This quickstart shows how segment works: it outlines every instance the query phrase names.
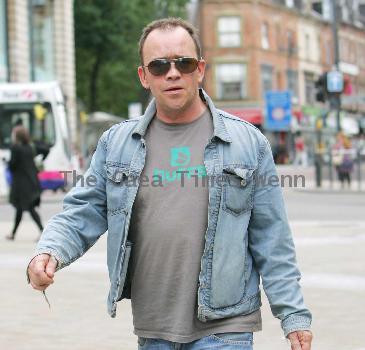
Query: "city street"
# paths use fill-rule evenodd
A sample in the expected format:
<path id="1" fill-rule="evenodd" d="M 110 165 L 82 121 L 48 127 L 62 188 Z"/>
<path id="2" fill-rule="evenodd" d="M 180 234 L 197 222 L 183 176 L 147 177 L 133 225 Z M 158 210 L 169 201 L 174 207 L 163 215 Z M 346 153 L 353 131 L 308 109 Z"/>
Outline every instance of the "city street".
<path id="1" fill-rule="evenodd" d="M 106 265 L 106 241 L 104 236 L 83 258 L 56 274 L 55 284 L 46 291 L 52 308 L 49 309 L 42 294 L 31 289 L 26 283 L 25 270 L 29 259 L 34 251 L 37 228 L 26 213 L 15 242 L 7 242 L 4 237 L 11 229 L 14 212 L 8 204 L 0 203 L 0 279 L 3 285 L 0 291 L 0 348 L 11 350 L 84 350 L 88 349 L 115 350 L 137 350 L 136 337 L 133 333 L 132 319 L 129 301 L 120 302 L 116 319 L 111 319 L 106 312 L 106 299 L 108 291 L 108 279 Z M 306 303 L 313 313 L 314 350 L 365 350 L 363 331 L 365 327 L 365 263 L 364 259 L 365 243 L 365 193 L 333 191 L 335 192 L 285 188 L 284 192 L 290 221 L 297 250 L 299 264 L 303 275 L 302 282 Z M 279 321 L 272 317 L 266 298 L 264 298 L 263 315 L 263 331 L 255 334 L 255 350 L 280 350 L 290 349 L 281 332 Z M 45 193 L 41 209 L 41 216 L 45 222 L 62 208 L 61 194 Z"/>

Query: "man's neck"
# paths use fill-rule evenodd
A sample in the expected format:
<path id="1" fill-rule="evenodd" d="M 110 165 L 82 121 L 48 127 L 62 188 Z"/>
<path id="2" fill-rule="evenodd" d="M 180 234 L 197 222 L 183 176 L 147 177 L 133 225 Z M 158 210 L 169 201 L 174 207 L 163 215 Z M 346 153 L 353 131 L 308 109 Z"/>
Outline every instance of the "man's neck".
<path id="1" fill-rule="evenodd" d="M 175 110 L 165 110 L 156 105 L 156 114 L 158 119 L 166 123 L 189 123 L 195 120 L 201 116 L 206 108 L 206 106 L 203 101 L 199 98 L 194 104 L 189 106 L 185 109 Z"/>

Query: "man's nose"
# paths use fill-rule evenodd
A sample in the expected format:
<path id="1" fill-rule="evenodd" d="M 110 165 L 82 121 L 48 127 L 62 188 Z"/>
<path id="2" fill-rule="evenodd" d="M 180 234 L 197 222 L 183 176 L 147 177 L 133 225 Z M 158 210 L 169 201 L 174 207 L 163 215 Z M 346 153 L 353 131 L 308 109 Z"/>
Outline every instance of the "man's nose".
<path id="1" fill-rule="evenodd" d="M 176 68 L 175 63 L 176 62 L 171 62 L 170 68 L 166 75 L 166 79 L 170 79 L 174 80 L 180 78 L 181 76 L 181 75 L 180 71 Z"/>

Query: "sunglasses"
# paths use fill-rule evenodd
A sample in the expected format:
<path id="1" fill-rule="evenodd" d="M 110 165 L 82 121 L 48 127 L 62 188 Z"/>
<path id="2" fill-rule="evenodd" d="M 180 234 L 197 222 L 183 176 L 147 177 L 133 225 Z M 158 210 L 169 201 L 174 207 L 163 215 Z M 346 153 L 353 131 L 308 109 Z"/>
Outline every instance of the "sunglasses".
<path id="1" fill-rule="evenodd" d="M 194 72 L 197 69 L 199 61 L 198 59 L 191 57 L 179 57 L 181 58 L 170 59 L 164 58 L 152 60 L 148 65 L 142 67 L 147 67 L 150 73 L 155 76 L 160 76 L 164 75 L 169 71 L 171 67 L 171 63 L 174 62 L 176 68 L 180 73 L 187 74 Z"/>

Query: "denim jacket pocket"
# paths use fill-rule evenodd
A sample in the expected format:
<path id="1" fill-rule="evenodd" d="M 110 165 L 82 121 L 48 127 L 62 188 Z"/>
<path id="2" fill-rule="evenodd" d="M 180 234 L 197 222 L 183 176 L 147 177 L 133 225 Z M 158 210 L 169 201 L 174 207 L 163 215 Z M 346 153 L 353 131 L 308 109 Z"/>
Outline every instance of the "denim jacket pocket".
<path id="1" fill-rule="evenodd" d="M 107 178 L 106 188 L 107 198 L 107 202 L 108 214 L 112 215 L 118 212 L 126 207 L 127 201 L 127 194 L 129 183 L 129 176 L 130 178 L 129 170 L 129 166 L 115 164 L 113 163 L 109 164 L 107 163 L 105 167 Z"/>
<path id="2" fill-rule="evenodd" d="M 240 166 L 227 166 L 223 168 L 224 187 L 223 190 L 223 209 L 228 212 L 236 216 L 240 215 L 252 209 L 253 203 L 253 195 L 254 185 L 253 174 L 255 169 L 247 168 Z"/>

